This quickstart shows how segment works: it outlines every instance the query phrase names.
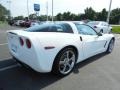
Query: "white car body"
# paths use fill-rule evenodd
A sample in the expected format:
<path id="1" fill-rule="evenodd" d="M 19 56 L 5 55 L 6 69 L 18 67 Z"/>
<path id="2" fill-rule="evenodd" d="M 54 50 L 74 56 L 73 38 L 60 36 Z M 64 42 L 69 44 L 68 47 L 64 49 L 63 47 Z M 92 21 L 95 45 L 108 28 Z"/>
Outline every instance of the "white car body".
<path id="1" fill-rule="evenodd" d="M 83 21 L 72 21 L 72 22 L 81 24 L 85 24 L 85 22 Z"/>
<path id="2" fill-rule="evenodd" d="M 23 20 L 17 20 L 15 23 L 16 26 L 20 26 L 20 22 L 23 22 Z"/>
<path id="3" fill-rule="evenodd" d="M 88 26 L 89 25 L 92 27 L 98 32 L 106 33 L 110 33 L 112 29 L 112 28 L 107 22 L 101 21 L 92 21 L 88 22 Z"/>
<path id="4" fill-rule="evenodd" d="M 83 35 L 78 32 L 77 28 L 74 23 L 70 22 L 63 22 L 70 25 L 73 31 L 73 33 L 65 33 L 47 32 L 31 32 L 16 30 L 8 31 L 7 34 L 8 40 L 8 44 L 10 52 L 15 58 L 31 67 L 33 69 L 38 72 L 51 72 L 53 64 L 54 61 L 58 53 L 64 48 L 68 46 L 72 46 L 76 48 L 78 52 L 78 56 L 77 63 L 82 61 L 90 57 L 95 55 L 106 51 L 108 47 L 108 45 L 111 39 L 115 37 L 111 34 L 103 34 L 102 36 L 94 35 Z M 31 41 L 32 45 L 30 49 L 29 50 L 26 46 L 25 40 L 28 39 Z M 20 38 L 21 36 L 24 41 L 24 46 L 21 46 L 19 42 L 19 36 Z M 44 49 L 47 47 L 55 47 L 51 49 Z M 82 40 L 80 40 L 80 37 L 82 37 Z"/>

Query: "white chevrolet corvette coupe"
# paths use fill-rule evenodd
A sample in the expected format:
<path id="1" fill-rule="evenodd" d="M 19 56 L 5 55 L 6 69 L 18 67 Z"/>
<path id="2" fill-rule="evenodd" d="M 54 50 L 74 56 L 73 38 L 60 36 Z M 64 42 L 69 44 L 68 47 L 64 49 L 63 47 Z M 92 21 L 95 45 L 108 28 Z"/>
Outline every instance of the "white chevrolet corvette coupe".
<path id="1" fill-rule="evenodd" d="M 38 72 L 44 73 L 49 72 L 53 72 L 56 74 L 63 76 L 68 75 L 73 69 L 76 63 L 78 63 L 90 57 L 103 52 L 110 53 L 112 52 L 114 46 L 115 38 L 112 34 L 102 34 L 98 33 L 92 28 L 90 26 L 73 22 L 56 22 L 58 23 L 49 24 L 45 24 L 37 26 L 31 27 L 25 30 L 16 30 L 8 31 L 7 34 L 8 44 L 11 55 L 18 61 L 30 67 L 34 70 Z"/>

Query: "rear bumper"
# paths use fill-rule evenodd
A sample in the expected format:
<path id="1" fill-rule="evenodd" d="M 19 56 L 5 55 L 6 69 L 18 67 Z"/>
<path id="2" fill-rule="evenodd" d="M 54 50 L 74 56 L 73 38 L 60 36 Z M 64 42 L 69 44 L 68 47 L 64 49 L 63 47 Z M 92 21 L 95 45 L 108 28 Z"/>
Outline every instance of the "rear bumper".
<path id="1" fill-rule="evenodd" d="M 53 68 L 49 67 L 50 63 L 45 62 L 47 63 L 45 63 L 41 61 L 45 59 L 40 58 L 42 59 L 37 59 L 36 57 L 35 61 L 32 57 L 31 59 L 26 57 L 26 58 L 19 56 L 20 57 L 13 55 L 15 54 L 11 53 L 12 56 L 15 60 L 24 64 L 28 67 L 29 67 L 35 71 L 37 72 L 44 73 L 51 72 L 52 69 Z M 48 67 L 45 66 L 48 65 Z"/>
<path id="2" fill-rule="evenodd" d="M 32 69 L 31 67 L 24 63 L 19 60 L 13 56 L 12 57 L 15 61 L 16 59 L 16 62 L 20 64 L 25 64 L 23 65 Z"/>
<path id="3" fill-rule="evenodd" d="M 57 50 L 51 50 L 45 51 L 41 50 L 40 52 L 40 50 L 37 52 L 32 53 L 34 52 L 26 53 L 28 52 L 24 53 L 26 52 L 20 52 L 17 54 L 14 53 L 10 50 L 11 55 L 17 60 L 25 64 L 34 70 L 34 71 L 42 73 L 46 73 L 51 72 L 53 64 L 56 54 L 55 51 Z"/>

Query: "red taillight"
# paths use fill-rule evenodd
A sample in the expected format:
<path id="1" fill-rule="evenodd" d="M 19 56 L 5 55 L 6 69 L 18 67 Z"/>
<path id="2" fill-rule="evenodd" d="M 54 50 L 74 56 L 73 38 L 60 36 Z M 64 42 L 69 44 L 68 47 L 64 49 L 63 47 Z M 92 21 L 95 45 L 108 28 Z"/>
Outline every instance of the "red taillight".
<path id="1" fill-rule="evenodd" d="M 20 37 L 19 39 L 21 47 L 22 46 L 24 45 L 24 42 L 22 38 Z"/>
<path id="2" fill-rule="evenodd" d="M 97 28 L 97 26 L 94 26 L 94 28 Z"/>
<path id="3" fill-rule="evenodd" d="M 31 48 L 31 43 L 29 39 L 26 39 L 26 46 L 29 48 Z"/>

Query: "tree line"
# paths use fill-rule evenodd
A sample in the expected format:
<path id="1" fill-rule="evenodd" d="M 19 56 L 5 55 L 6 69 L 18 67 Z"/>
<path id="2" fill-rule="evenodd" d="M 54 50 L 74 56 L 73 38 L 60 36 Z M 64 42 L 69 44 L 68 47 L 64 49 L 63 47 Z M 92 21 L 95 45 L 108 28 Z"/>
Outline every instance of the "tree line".
<path id="1" fill-rule="evenodd" d="M 10 14 L 9 10 L 8 10 L 3 6 L 0 4 L 0 21 L 5 21 L 7 19 L 5 18 L 10 18 Z"/>
<path id="2" fill-rule="evenodd" d="M 101 12 L 97 12 L 90 7 L 85 9 L 83 14 L 74 14 L 70 12 L 59 13 L 55 16 L 55 20 L 61 21 L 64 20 L 72 20 L 77 21 L 89 19 L 88 20 L 104 21 L 106 21 L 108 13 L 108 11 L 104 8 Z M 110 19 L 110 24 L 120 24 L 120 8 L 115 8 L 117 9 L 113 9 L 111 12 Z"/>
<path id="3" fill-rule="evenodd" d="M 54 20 L 57 21 L 70 21 L 74 20 L 72 21 L 88 20 L 93 20 L 102 21 L 106 21 L 108 13 L 108 12 L 105 8 L 101 11 L 100 12 L 96 12 L 92 7 L 87 7 L 84 11 L 84 13 L 75 14 L 68 11 L 69 12 L 59 13 L 55 16 L 54 15 Z M 115 8 L 117 9 L 113 9 L 111 12 L 110 19 L 110 24 L 119 24 L 120 22 L 120 8 Z M 0 21 L 4 21 L 6 18 L 6 16 L 8 16 L 7 18 L 9 18 L 10 14 L 9 10 L 8 10 L 4 7 L 1 5 L 0 6 Z M 36 14 L 30 14 L 29 17 L 29 19 L 33 19 L 31 20 L 37 19 L 41 21 L 46 21 L 47 16 L 45 15 L 36 16 Z M 14 17 L 13 19 L 18 20 L 24 19 L 28 19 L 28 17 L 20 16 L 16 16 L 18 17 Z M 53 18 L 50 16 L 48 16 L 48 19 L 50 20 Z"/>

